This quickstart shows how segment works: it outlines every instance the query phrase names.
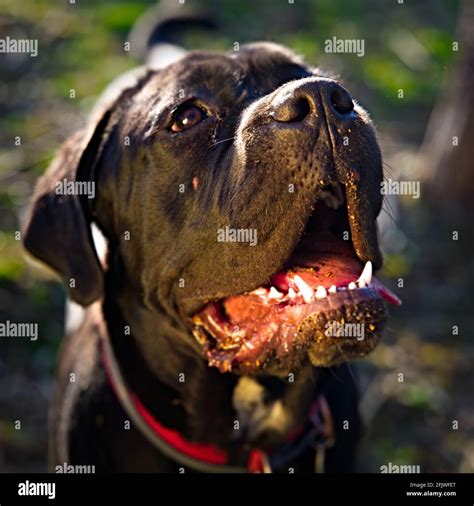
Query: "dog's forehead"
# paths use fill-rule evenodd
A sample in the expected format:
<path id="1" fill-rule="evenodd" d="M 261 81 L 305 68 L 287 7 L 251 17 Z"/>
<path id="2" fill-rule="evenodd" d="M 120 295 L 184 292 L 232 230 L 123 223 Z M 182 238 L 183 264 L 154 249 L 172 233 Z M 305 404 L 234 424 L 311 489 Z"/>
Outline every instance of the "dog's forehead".
<path id="1" fill-rule="evenodd" d="M 308 76 L 311 72 L 307 65 L 287 48 L 271 43 L 256 43 L 242 46 L 239 50 L 227 53 L 193 52 L 189 53 L 176 62 L 163 69 L 149 84 L 160 94 L 162 100 L 167 101 L 191 95 L 198 94 L 204 90 L 225 101 L 238 99 L 241 94 L 252 94 L 259 95 L 273 91 L 285 81 Z"/>
<path id="2" fill-rule="evenodd" d="M 286 47 L 273 43 L 261 42 L 242 46 L 240 50 L 232 53 L 231 58 L 235 59 L 245 68 L 245 72 L 249 81 L 258 93 L 272 91 L 286 81 L 307 77 L 313 73 L 311 69 L 306 62 Z"/>
<path id="3" fill-rule="evenodd" d="M 203 90 L 208 90 L 215 94 L 222 94 L 234 92 L 238 89 L 245 76 L 244 69 L 225 54 L 197 52 L 191 52 L 174 64 L 165 69 L 163 77 L 164 85 L 168 88 L 167 91 L 174 95 L 190 95 Z"/>
<path id="4" fill-rule="evenodd" d="M 231 58 L 238 60 L 240 64 L 246 67 L 248 72 L 255 72 L 266 73 L 276 69 L 282 72 L 292 71 L 298 69 L 303 69 L 307 70 L 308 66 L 301 57 L 297 56 L 294 52 L 284 46 L 278 44 L 267 42 L 259 42 L 244 45 L 237 51 L 230 53 Z"/>

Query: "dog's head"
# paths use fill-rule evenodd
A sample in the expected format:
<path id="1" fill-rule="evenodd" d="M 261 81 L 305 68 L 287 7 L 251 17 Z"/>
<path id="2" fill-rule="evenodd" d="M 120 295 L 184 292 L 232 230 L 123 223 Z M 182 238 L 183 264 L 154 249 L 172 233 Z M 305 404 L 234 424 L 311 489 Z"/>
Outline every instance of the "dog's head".
<path id="1" fill-rule="evenodd" d="M 326 78 L 281 46 L 266 43 L 248 45 L 231 54 L 191 53 L 164 69 L 149 72 L 111 104 L 90 129 L 71 140 L 39 184 L 25 230 L 26 248 L 57 270 L 70 288 L 71 297 L 85 306 L 103 294 L 103 274 L 91 242 L 90 223 L 94 220 L 107 238 L 125 283 L 131 284 L 147 309 L 154 308 L 188 329 L 189 346 L 196 347 L 223 372 L 287 371 L 309 360 L 313 365 L 330 365 L 368 353 L 376 344 L 386 317 L 384 298 L 392 297 L 371 274 L 382 262 L 377 242 L 376 219 L 383 201 L 379 190 L 382 174 L 380 150 L 368 115 L 337 81 Z M 95 183 L 95 198 L 57 191 L 57 182 L 65 180 Z"/>

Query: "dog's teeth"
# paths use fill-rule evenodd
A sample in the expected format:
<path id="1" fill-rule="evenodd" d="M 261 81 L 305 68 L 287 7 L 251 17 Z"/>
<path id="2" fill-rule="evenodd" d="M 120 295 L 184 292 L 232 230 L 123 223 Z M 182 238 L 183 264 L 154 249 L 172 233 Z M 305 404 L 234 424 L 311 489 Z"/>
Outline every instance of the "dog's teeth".
<path id="1" fill-rule="evenodd" d="M 337 291 L 337 289 L 335 285 L 333 285 L 329 288 L 328 292 L 331 293 L 336 293 Z"/>
<path id="2" fill-rule="evenodd" d="M 314 291 L 311 286 L 306 283 L 302 278 L 297 275 L 294 276 L 294 281 L 302 295 L 305 302 L 308 303 L 311 301 L 314 295 Z"/>
<path id="3" fill-rule="evenodd" d="M 293 288 L 290 287 L 288 291 L 288 296 L 291 300 L 292 299 L 296 297 L 296 294 Z"/>
<path id="4" fill-rule="evenodd" d="M 254 293 L 257 295 L 266 295 L 267 291 L 267 289 L 265 288 L 259 288 L 255 290 L 254 289 Z"/>
<path id="5" fill-rule="evenodd" d="M 281 298 L 282 296 L 282 295 L 276 288 L 272 286 L 269 293 L 268 298 L 273 299 Z"/>
<path id="6" fill-rule="evenodd" d="M 361 274 L 358 280 L 359 282 L 360 287 L 362 282 L 365 286 L 369 286 L 371 282 L 372 278 L 372 265 L 371 261 L 367 261 Z"/>
<path id="7" fill-rule="evenodd" d="M 349 282 L 348 289 L 351 290 L 356 289 L 357 287 L 356 283 L 355 282 L 351 282 L 350 284 Z"/>
<path id="8" fill-rule="evenodd" d="M 320 284 L 317 288 L 316 294 L 316 298 L 321 299 L 321 298 L 325 298 L 327 295 L 326 289 L 321 285 Z"/>
<path id="9" fill-rule="evenodd" d="M 365 282 L 364 281 L 364 280 L 359 279 L 357 282 L 358 286 L 361 288 L 365 288 L 366 286 Z"/>

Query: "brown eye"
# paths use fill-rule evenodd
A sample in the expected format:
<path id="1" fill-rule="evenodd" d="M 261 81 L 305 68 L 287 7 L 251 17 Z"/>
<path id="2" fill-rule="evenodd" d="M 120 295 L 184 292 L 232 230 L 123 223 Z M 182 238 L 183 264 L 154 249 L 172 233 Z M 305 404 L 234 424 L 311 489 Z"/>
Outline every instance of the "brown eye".
<path id="1" fill-rule="evenodd" d="M 173 117 L 173 122 L 171 126 L 171 131 L 176 132 L 180 132 L 191 128 L 199 123 L 207 117 L 206 111 L 193 104 L 188 104 L 178 108 Z"/>

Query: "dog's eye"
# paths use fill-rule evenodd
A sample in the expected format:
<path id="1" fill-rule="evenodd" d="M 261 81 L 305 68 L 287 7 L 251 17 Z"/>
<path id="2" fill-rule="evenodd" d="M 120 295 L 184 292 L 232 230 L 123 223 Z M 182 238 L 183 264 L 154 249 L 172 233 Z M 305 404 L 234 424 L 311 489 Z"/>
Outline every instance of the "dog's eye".
<path id="1" fill-rule="evenodd" d="M 171 132 L 180 132 L 191 128 L 199 123 L 204 120 L 207 116 L 206 112 L 195 104 L 186 104 L 177 109 L 177 110 L 173 116 L 173 122 L 171 126 Z"/>

